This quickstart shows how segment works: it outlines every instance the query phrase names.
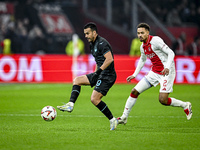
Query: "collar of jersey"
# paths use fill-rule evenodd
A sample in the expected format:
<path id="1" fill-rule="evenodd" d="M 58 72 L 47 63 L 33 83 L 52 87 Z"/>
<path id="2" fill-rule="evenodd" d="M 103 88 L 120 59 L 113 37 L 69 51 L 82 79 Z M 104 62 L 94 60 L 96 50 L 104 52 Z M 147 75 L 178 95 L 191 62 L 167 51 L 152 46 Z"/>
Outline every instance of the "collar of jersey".
<path id="1" fill-rule="evenodd" d="M 99 37 L 99 36 L 98 34 L 94 42 L 90 42 L 93 44 L 95 44 Z"/>
<path id="2" fill-rule="evenodd" d="M 143 43 L 143 46 L 147 46 L 150 42 L 153 37 L 154 36 L 149 35 L 146 43 Z"/>

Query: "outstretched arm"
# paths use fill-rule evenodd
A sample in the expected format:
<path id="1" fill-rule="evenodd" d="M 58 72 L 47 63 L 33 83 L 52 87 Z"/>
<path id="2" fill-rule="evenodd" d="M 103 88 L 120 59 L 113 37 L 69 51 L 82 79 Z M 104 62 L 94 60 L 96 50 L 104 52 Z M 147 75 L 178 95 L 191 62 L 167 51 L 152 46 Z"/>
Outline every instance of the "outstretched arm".
<path id="1" fill-rule="evenodd" d="M 128 81 L 126 82 L 131 82 L 131 80 L 135 78 L 132 74 L 131 76 L 128 76 L 126 80 Z"/>
<path id="2" fill-rule="evenodd" d="M 143 53 L 141 53 L 140 59 L 138 63 L 134 73 L 132 75 L 128 76 L 126 80 L 128 81 L 126 82 L 131 82 L 131 80 L 135 78 L 143 67 L 145 63 L 147 58 L 145 54 Z"/>

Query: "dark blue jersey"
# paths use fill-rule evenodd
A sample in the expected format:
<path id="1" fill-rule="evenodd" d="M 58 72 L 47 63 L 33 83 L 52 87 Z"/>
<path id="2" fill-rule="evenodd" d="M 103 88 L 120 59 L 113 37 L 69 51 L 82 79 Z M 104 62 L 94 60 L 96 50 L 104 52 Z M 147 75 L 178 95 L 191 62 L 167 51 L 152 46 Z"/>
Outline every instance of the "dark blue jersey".
<path id="1" fill-rule="evenodd" d="M 104 55 L 108 52 L 110 51 L 113 57 L 114 58 L 111 46 L 107 40 L 102 37 L 98 35 L 96 38 L 95 42 L 90 42 L 90 49 L 93 56 L 94 57 L 98 68 L 101 67 L 105 60 L 105 59 Z M 114 65 L 114 61 L 104 70 L 103 70 L 101 74 L 104 75 L 102 74 L 109 75 L 116 74 L 115 72 Z"/>

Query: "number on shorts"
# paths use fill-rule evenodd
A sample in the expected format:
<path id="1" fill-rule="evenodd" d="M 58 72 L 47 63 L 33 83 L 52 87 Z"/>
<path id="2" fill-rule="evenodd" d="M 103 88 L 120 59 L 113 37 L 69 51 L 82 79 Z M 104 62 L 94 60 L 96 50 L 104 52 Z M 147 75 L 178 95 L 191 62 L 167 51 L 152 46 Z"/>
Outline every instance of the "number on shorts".
<path id="1" fill-rule="evenodd" d="M 164 80 L 163 85 L 165 88 L 167 84 L 167 80 Z"/>

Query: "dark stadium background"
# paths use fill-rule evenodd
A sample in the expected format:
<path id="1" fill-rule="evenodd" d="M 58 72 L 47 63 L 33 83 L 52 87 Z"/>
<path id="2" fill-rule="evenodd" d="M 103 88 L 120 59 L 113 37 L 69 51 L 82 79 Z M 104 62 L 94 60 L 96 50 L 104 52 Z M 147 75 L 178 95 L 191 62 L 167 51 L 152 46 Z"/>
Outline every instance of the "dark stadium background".
<path id="1" fill-rule="evenodd" d="M 198 39 L 200 35 L 199 31 L 200 25 L 200 2 L 195 0 L 116 0 L 52 0 L 6 0 L 1 2 L 0 16 L 1 16 L 0 24 L 1 28 L 0 33 L 1 46 L 4 38 L 10 38 L 12 42 L 12 46 L 11 47 L 12 53 L 26 53 L 65 54 L 65 48 L 73 33 L 77 33 L 82 40 L 86 43 L 82 30 L 85 23 L 89 21 L 95 21 L 99 29 L 99 34 L 106 38 L 111 44 L 115 54 L 129 54 L 131 40 L 136 37 L 136 24 L 142 22 L 148 22 L 151 26 L 152 29 L 151 34 L 161 36 L 165 41 L 173 50 L 177 48 L 175 46 L 176 41 L 183 32 L 186 36 L 186 40 L 184 42 L 184 51 L 183 55 L 193 55 L 189 49 L 190 44 L 196 39 Z M 44 13 L 53 14 L 64 14 L 73 28 L 72 33 L 61 34 L 56 34 L 48 30 L 46 26 L 42 22 L 40 15 Z M 34 28 L 36 26 L 42 30 L 40 41 L 34 37 Z M 86 53 L 89 53 L 88 43 L 85 47 Z M 9 5 L 7 12 L 2 4 Z M 0 51 L 2 54 L 2 46 Z M 61 9 L 57 9 L 59 6 Z M 38 43 L 41 46 L 37 46 Z"/>

